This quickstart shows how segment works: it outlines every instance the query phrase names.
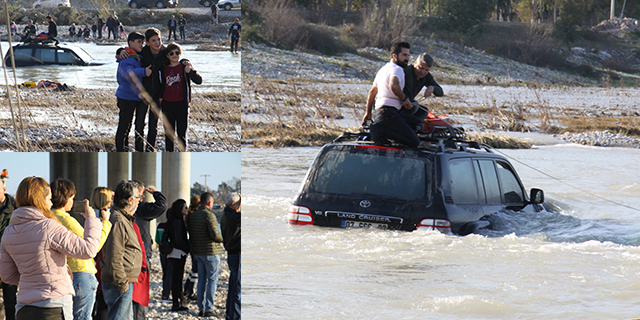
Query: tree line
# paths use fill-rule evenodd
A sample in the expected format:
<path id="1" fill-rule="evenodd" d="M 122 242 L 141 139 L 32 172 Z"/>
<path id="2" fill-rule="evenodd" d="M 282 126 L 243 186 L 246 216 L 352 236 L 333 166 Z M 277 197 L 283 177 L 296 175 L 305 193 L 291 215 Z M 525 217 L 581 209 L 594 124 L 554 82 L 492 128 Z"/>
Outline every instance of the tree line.
<path id="1" fill-rule="evenodd" d="M 191 188 L 191 196 L 200 195 L 205 192 L 211 192 L 214 196 L 214 203 L 224 207 L 224 198 L 226 194 L 236 192 L 241 194 L 241 179 L 235 177 L 230 180 L 219 184 L 216 189 L 213 189 L 197 182 L 195 182 Z"/>
<path id="2" fill-rule="evenodd" d="M 594 25 L 609 18 L 611 13 L 611 0 L 292 0 L 288 1 L 292 7 L 301 9 L 365 14 L 378 11 L 387 12 L 393 8 L 402 8 L 402 12 L 409 11 L 414 17 L 426 17 L 441 21 L 447 27 L 455 31 L 462 31 L 467 32 L 475 26 L 487 21 L 506 21 L 513 22 L 561 24 L 575 27 L 589 25 Z M 634 1 L 619 0 L 614 2 L 614 17 L 640 17 L 640 2 Z M 266 5 L 282 2 L 282 0 L 253 0 L 251 4 Z"/>

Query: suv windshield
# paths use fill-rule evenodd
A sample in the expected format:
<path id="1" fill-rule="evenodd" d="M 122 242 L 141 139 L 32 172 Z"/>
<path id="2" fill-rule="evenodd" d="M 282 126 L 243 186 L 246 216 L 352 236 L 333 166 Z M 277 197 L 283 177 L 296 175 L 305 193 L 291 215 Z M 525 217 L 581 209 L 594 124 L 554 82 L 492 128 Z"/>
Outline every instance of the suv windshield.
<path id="1" fill-rule="evenodd" d="M 315 182 L 311 187 L 316 192 L 326 194 L 334 194 L 352 196 L 366 196 L 407 201 L 413 201 L 425 198 L 425 190 L 427 186 L 427 181 L 431 181 L 432 163 L 429 159 L 401 157 L 393 153 L 384 154 L 366 153 L 335 152 L 327 154 L 318 171 Z"/>

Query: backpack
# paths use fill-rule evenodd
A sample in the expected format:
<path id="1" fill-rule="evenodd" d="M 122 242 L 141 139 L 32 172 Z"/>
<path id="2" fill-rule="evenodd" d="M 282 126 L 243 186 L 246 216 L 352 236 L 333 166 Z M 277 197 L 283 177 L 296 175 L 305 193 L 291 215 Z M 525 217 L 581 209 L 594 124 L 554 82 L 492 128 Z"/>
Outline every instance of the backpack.
<path id="1" fill-rule="evenodd" d="M 159 250 L 162 255 L 166 255 L 170 253 L 173 249 L 173 245 L 171 243 L 169 239 L 169 230 L 165 229 L 162 234 L 161 240 L 159 244 Z"/>

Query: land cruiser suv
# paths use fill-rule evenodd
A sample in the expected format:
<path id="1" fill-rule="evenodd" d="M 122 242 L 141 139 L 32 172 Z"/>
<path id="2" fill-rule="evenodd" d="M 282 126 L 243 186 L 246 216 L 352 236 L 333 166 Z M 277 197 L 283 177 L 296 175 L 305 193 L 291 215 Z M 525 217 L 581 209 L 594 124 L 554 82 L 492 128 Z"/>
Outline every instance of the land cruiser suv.
<path id="1" fill-rule="evenodd" d="M 533 189 L 528 197 L 515 170 L 506 158 L 477 143 L 458 139 L 452 130 L 453 136 L 441 138 L 421 137 L 423 143 L 415 149 L 392 146 L 378 146 L 366 141 L 335 142 L 325 145 L 318 153 L 306 176 L 298 193 L 289 209 L 288 220 L 289 224 L 310 225 L 343 228 L 374 228 L 396 230 L 438 230 L 442 232 L 465 235 L 490 226 L 490 222 L 482 217 L 504 209 L 518 211 L 523 213 L 544 210 L 541 204 L 544 199 L 543 190 Z"/>

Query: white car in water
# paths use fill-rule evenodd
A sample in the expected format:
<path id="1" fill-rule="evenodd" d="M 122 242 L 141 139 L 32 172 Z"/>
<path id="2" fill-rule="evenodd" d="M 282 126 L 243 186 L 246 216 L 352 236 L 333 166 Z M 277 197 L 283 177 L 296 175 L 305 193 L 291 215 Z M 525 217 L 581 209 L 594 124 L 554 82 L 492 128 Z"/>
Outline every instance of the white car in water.
<path id="1" fill-rule="evenodd" d="M 63 6 L 70 7 L 70 1 L 68 0 L 36 0 L 33 5 L 34 10 L 35 9 L 46 8 L 52 8 L 59 7 Z"/>

